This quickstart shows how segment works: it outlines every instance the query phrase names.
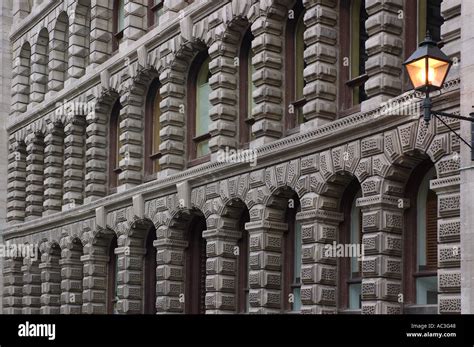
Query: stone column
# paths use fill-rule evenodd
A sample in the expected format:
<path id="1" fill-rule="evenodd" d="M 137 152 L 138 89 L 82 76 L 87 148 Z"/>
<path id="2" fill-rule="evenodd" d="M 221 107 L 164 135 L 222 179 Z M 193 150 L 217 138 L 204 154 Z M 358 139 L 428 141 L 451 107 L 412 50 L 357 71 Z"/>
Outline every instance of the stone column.
<path id="1" fill-rule="evenodd" d="M 380 194 L 359 198 L 356 205 L 361 207 L 363 213 L 362 222 L 363 241 L 365 255 L 362 261 L 362 286 L 361 290 L 362 300 L 362 314 L 401 314 L 401 306 L 398 295 L 403 293 L 401 284 L 402 276 L 402 254 L 401 247 L 402 243 L 401 236 L 404 226 L 404 208 L 410 207 L 408 200 L 384 194 Z"/>
<path id="2" fill-rule="evenodd" d="M 48 125 L 48 132 L 44 139 L 45 148 L 44 149 L 44 192 L 43 215 L 48 215 L 61 211 L 63 194 L 63 178 L 64 156 L 64 133 L 62 125 L 58 123 Z"/>
<path id="3" fill-rule="evenodd" d="M 210 224 L 218 223 L 227 227 L 204 231 L 203 236 L 206 240 L 206 304 L 206 314 L 223 313 L 236 313 L 237 297 L 236 293 L 238 281 L 237 282 L 238 271 L 248 271 L 245 269 L 238 269 L 237 261 L 238 257 L 235 253 L 235 248 L 239 239 L 241 238 L 242 232 L 237 229 L 236 221 L 216 215 L 216 220 Z"/>
<path id="4" fill-rule="evenodd" d="M 41 272 L 39 268 L 39 261 L 34 261 L 30 258 L 24 258 L 23 261 L 24 264 L 21 269 L 23 273 L 23 296 L 22 300 L 23 306 L 23 314 L 39 314 L 40 312 L 41 300 L 40 302 L 41 294 Z"/>
<path id="5" fill-rule="evenodd" d="M 461 255 L 461 248 L 460 227 L 461 223 L 460 216 L 461 201 L 460 192 L 460 179 L 458 172 L 460 165 L 460 158 L 458 154 L 446 156 L 436 163 L 438 178 L 430 181 L 430 188 L 436 192 L 438 197 L 438 305 L 438 312 L 441 314 L 454 314 L 461 313 L 461 257 L 469 257 L 469 253 Z M 464 246 L 463 251 L 470 252 Z"/>
<path id="6" fill-rule="evenodd" d="M 137 40 L 143 36 L 147 31 L 148 23 L 147 21 L 148 1 L 144 0 L 125 0 L 125 8 L 124 31 L 124 39 L 130 43 Z"/>
<path id="7" fill-rule="evenodd" d="M 162 226 L 157 230 L 157 240 L 153 242 L 157 250 L 157 298 L 156 307 L 158 313 L 184 313 L 185 273 L 184 265 L 185 259 L 185 250 L 188 246 L 188 242 L 184 240 L 184 234 L 183 230 Z"/>
<path id="8" fill-rule="evenodd" d="M 283 24 L 285 23 L 287 11 L 285 7 L 280 5 L 275 4 L 273 9 L 267 13 L 263 13 L 255 19 L 251 27 L 254 38 L 252 44 L 252 48 L 255 54 L 252 62 L 255 67 L 253 82 L 255 86 L 255 105 L 252 116 L 256 120 L 252 127 L 252 131 L 255 136 L 255 141 L 252 142 L 256 147 L 273 141 L 281 137 L 283 132 L 282 118 L 284 113 L 283 110 L 283 62 L 282 58 L 283 54 Z M 255 6 L 260 6 L 257 2 Z"/>
<path id="9" fill-rule="evenodd" d="M 7 192 L 8 190 L 7 199 L 7 222 L 21 222 L 25 219 L 26 197 L 26 147 L 23 142 L 19 142 L 12 136 L 10 138 L 10 142 L 8 158 L 8 183 Z"/>
<path id="10" fill-rule="evenodd" d="M 84 255 L 82 255 L 80 259 L 83 264 L 83 293 L 82 314 L 107 314 L 107 264 L 109 261 L 109 256 L 107 255 L 108 247 L 110 240 L 101 238 L 101 239 L 96 240 L 94 245 L 87 243 L 84 247 Z"/>
<path id="11" fill-rule="evenodd" d="M 142 301 L 143 293 L 142 289 L 143 277 L 143 259 L 145 252 L 143 238 L 125 237 L 123 234 L 118 240 L 118 246 L 115 251 L 117 257 L 118 267 L 118 275 L 117 279 L 118 291 L 118 296 L 117 309 L 119 313 L 130 314 L 140 314 L 143 312 Z"/>
<path id="12" fill-rule="evenodd" d="M 37 35 L 36 42 L 32 44 L 31 71 L 31 95 L 30 93 L 31 104 L 34 105 L 43 101 L 47 90 L 49 73 L 48 68 L 49 59 L 48 55 L 49 51 L 48 47 L 49 45 L 49 35 L 43 30 Z"/>
<path id="13" fill-rule="evenodd" d="M 237 49 L 240 43 L 241 35 L 237 32 L 230 32 L 224 31 L 228 37 L 219 39 L 214 42 L 209 49 L 209 53 L 211 60 L 209 65 L 212 75 L 209 82 L 212 89 L 210 99 L 212 106 L 210 110 L 210 115 L 211 121 L 209 130 L 212 137 L 209 142 L 209 147 L 214 156 L 220 149 L 224 150 L 227 147 L 231 149 L 237 148 L 238 144 L 237 140 L 239 112 L 237 105 L 238 95 L 236 92 L 239 88 L 237 70 L 239 67 L 235 65 L 235 60 L 238 55 Z M 222 30 L 231 30 L 226 28 Z"/>
<path id="14" fill-rule="evenodd" d="M 82 247 L 79 243 L 75 242 L 68 236 L 61 239 L 61 257 L 60 261 L 61 271 L 61 301 L 60 314 L 82 314 L 83 276 L 83 264 L 80 259 L 82 255 Z"/>
<path id="15" fill-rule="evenodd" d="M 94 68 L 107 60 L 110 56 L 112 52 L 112 48 L 113 24 L 112 20 L 113 16 L 113 1 L 96 0 L 91 2 L 91 22 L 90 37 L 91 41 L 90 46 L 90 60 L 91 68 Z"/>
<path id="16" fill-rule="evenodd" d="M 107 126 L 107 112 L 110 113 L 112 101 L 100 103 L 96 106 L 95 112 L 91 113 L 87 116 L 86 141 L 86 164 L 85 187 L 85 193 L 86 197 L 84 203 L 89 203 L 102 197 L 106 196 L 107 190 L 106 184 L 107 182 L 107 135 L 108 131 Z"/>
<path id="17" fill-rule="evenodd" d="M 160 144 L 160 152 L 163 154 L 159 161 L 161 169 L 160 175 L 163 177 L 183 170 L 187 162 L 185 155 L 185 119 L 186 115 L 185 111 L 185 99 L 186 63 L 170 53 L 165 59 L 175 59 L 179 61 L 168 63 L 172 66 L 166 66 L 160 76 L 160 81 L 162 85 L 160 91 L 162 98 L 160 105 L 161 112 L 162 114 L 160 118 L 162 128 L 160 132 L 161 143 Z M 185 53 L 191 54 L 191 52 L 185 51 Z"/>
<path id="18" fill-rule="evenodd" d="M 304 0 L 303 3 L 306 9 L 304 18 L 305 28 L 305 60 L 307 64 L 304 74 L 306 85 L 304 89 L 304 96 L 307 101 L 303 109 L 304 116 L 307 122 L 304 127 L 317 127 L 336 118 L 337 108 L 336 106 L 337 74 L 336 64 L 338 51 L 337 50 L 337 14 L 336 9 L 337 1 L 333 0 L 323 2 L 312 0 Z"/>
<path id="19" fill-rule="evenodd" d="M 249 247 L 250 251 L 249 262 L 250 269 L 249 276 L 249 285 L 250 289 L 249 293 L 250 313 L 281 313 L 282 299 L 282 245 L 283 235 L 288 229 L 287 223 L 265 220 L 252 221 L 255 207 L 250 212 L 251 222 L 246 223 L 245 228 L 249 233 Z M 278 210 L 273 213 L 281 216 L 282 211 Z"/>
<path id="20" fill-rule="evenodd" d="M 403 0 L 366 0 L 366 9 L 369 16 L 366 22 L 366 27 L 369 38 L 366 42 L 366 47 L 368 58 L 366 65 L 366 72 L 369 78 L 365 85 L 365 89 L 369 98 L 378 97 L 372 101 L 378 104 L 400 94 L 402 86 L 400 77 L 402 73 L 402 61 L 403 42 L 402 37 L 404 20 L 399 18 L 399 11 L 403 10 Z"/>
<path id="21" fill-rule="evenodd" d="M 337 263 L 335 257 L 328 257 L 325 251 L 328 244 L 332 245 L 337 240 L 338 226 L 343 219 L 342 213 L 316 209 L 310 202 L 314 203 L 317 199 L 302 199 L 302 206 L 305 206 L 303 211 L 298 213 L 296 218 L 301 223 L 302 245 L 302 261 L 301 278 L 302 282 L 301 293 L 302 307 L 300 312 L 308 314 L 318 314 L 337 313 L 336 301 L 337 295 Z"/>
<path id="22" fill-rule="evenodd" d="M 44 143 L 43 136 L 37 132 L 32 132 L 27 135 L 26 142 L 26 148 L 27 152 L 26 163 L 27 164 L 26 171 L 27 176 L 26 179 L 27 186 L 26 187 L 26 220 L 34 219 L 42 216 L 43 210 L 44 186 Z"/>
<path id="23" fill-rule="evenodd" d="M 70 37 L 69 38 L 69 51 L 70 53 L 68 63 L 68 84 L 81 77 L 85 74 L 86 68 L 89 62 L 90 46 L 90 37 L 91 11 L 90 6 L 84 6 L 79 1 L 75 3 L 75 8 L 71 20 L 71 24 L 69 30 Z"/>
<path id="24" fill-rule="evenodd" d="M 63 209 L 83 204 L 84 196 L 84 190 L 85 186 L 84 182 L 85 156 L 85 118 L 77 116 L 69 120 L 64 129 L 65 138 L 64 139 L 64 182 L 63 186 L 64 194 L 62 199 Z"/>
<path id="25" fill-rule="evenodd" d="M 4 284 L 3 295 L 3 314 L 23 314 L 22 306 L 23 286 L 23 274 L 21 268 L 22 268 L 23 260 L 20 258 L 8 258 L 4 260 L 3 269 Z"/>
<path id="26" fill-rule="evenodd" d="M 61 276 L 59 263 L 60 257 L 60 247 L 52 247 L 52 244 L 44 243 L 40 245 L 41 255 L 41 262 L 39 265 L 39 269 L 41 272 L 41 305 L 40 314 L 60 314 Z"/>
<path id="27" fill-rule="evenodd" d="M 140 83 L 134 83 L 133 89 L 128 91 L 121 99 L 123 107 L 121 113 L 120 132 L 121 130 L 120 140 L 121 146 L 120 150 L 121 158 L 119 165 L 122 171 L 119 175 L 118 179 L 119 183 L 118 192 L 122 191 L 142 183 L 143 179 L 143 144 L 144 140 L 143 135 L 143 128 L 150 125 L 144 123 L 143 104 L 147 91 L 147 85 Z"/>

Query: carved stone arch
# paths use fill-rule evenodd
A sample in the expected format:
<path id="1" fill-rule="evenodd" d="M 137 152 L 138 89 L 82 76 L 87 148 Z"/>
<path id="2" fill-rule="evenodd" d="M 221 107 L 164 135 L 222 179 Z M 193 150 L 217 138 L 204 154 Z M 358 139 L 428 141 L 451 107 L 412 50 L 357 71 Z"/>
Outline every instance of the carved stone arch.
<path id="1" fill-rule="evenodd" d="M 17 51 L 17 55 L 14 60 L 13 69 L 12 92 L 12 114 L 22 113 L 26 111 L 30 100 L 30 91 L 31 63 L 31 44 L 25 40 Z"/>
<path id="2" fill-rule="evenodd" d="M 19 131 L 9 137 L 8 168 L 8 180 L 7 189 L 8 193 L 7 200 L 7 222 L 20 222 L 24 221 L 26 209 L 26 167 L 27 149 L 26 142 Z"/>

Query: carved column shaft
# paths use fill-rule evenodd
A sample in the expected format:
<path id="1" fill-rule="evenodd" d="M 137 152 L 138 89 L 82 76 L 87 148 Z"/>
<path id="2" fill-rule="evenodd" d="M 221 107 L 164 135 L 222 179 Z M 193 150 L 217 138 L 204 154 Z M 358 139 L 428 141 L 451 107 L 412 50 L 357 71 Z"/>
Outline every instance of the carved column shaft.
<path id="1" fill-rule="evenodd" d="M 23 274 L 21 268 L 22 268 L 23 260 L 20 258 L 8 258 L 4 260 L 3 269 L 3 279 L 4 283 L 3 296 L 3 314 L 23 314 L 22 306 L 23 307 L 22 301 L 23 291 Z"/>
<path id="2" fill-rule="evenodd" d="M 8 159 L 8 170 L 7 218 L 8 222 L 21 222 L 25 219 L 26 197 L 26 146 L 22 143 L 17 142 L 14 138 L 10 138 L 10 143 Z"/>
<path id="3" fill-rule="evenodd" d="M 206 313 L 235 313 L 237 306 L 237 286 L 238 282 L 237 277 L 238 271 L 247 271 L 247 269 L 238 269 L 237 259 L 239 259 L 235 253 L 235 248 L 242 233 L 234 226 L 233 230 L 223 230 L 219 229 L 211 230 L 207 230 L 202 234 L 206 241 L 206 309 Z"/>
<path id="4" fill-rule="evenodd" d="M 113 2 L 109 1 L 93 1 L 91 4 L 91 22 L 90 37 L 91 41 L 90 46 L 90 62 L 93 68 L 107 60 L 112 52 L 112 40 L 113 30 L 111 21 L 110 20 L 113 15 Z"/>
<path id="5" fill-rule="evenodd" d="M 59 264 L 60 254 L 44 252 L 41 257 L 42 262 L 40 263 L 39 268 L 41 272 L 41 307 L 40 314 L 59 314 L 61 303 L 60 299 L 61 293 L 61 270 Z"/>
<path id="6" fill-rule="evenodd" d="M 167 227 L 161 227 L 157 233 L 157 240 L 153 242 L 157 250 L 157 296 L 156 307 L 158 313 L 184 313 L 185 273 L 184 265 L 185 263 L 185 250 L 188 246 L 188 242 L 184 240 L 183 230 L 174 230 Z"/>
<path id="7" fill-rule="evenodd" d="M 26 188 L 26 219 L 32 219 L 41 217 L 43 212 L 44 186 L 44 143 L 42 135 L 38 133 L 31 133 L 26 137 L 27 154 L 26 161 L 27 165 L 26 170 L 27 175 L 26 180 L 27 185 Z"/>
<path id="8" fill-rule="evenodd" d="M 23 314 L 40 314 L 41 298 L 41 272 L 39 268 L 39 261 L 33 262 L 33 260 L 28 258 L 24 258 L 24 265 L 21 269 L 23 273 L 23 296 L 22 300 L 23 306 Z"/>
<path id="9" fill-rule="evenodd" d="M 44 191 L 43 214 L 46 215 L 61 211 L 63 192 L 63 178 L 64 156 L 64 134 L 62 125 L 58 124 L 51 124 L 48 128 L 48 133 L 44 139 L 45 145 L 44 154 L 45 152 L 44 163 Z"/>
<path id="10" fill-rule="evenodd" d="M 61 258 L 60 262 L 61 270 L 61 305 L 60 310 L 61 314 L 82 314 L 83 274 L 83 264 L 80 259 L 82 255 L 82 247 L 75 243 L 68 244 L 68 248 L 63 248 L 61 252 Z"/>
<path id="11" fill-rule="evenodd" d="M 85 119 L 81 117 L 76 116 L 66 124 L 64 131 L 65 135 L 64 144 L 64 185 L 63 206 L 68 206 L 83 205 L 85 184 L 84 186 L 85 146 Z"/>

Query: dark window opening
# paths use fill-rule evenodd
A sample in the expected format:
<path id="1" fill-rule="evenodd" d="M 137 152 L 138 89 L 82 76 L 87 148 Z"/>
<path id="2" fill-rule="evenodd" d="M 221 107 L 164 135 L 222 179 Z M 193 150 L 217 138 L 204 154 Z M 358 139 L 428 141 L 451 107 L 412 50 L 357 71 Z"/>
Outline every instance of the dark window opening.
<path id="1" fill-rule="evenodd" d="M 145 258 L 145 266 L 144 277 L 145 283 L 144 290 L 145 288 L 144 303 L 144 314 L 156 314 L 156 281 L 157 279 L 156 274 L 157 262 L 156 253 L 156 249 L 153 243 L 157 239 L 156 235 L 156 231 L 154 227 L 151 227 L 147 237 L 145 247 L 146 251 Z"/>
<path id="2" fill-rule="evenodd" d="M 107 289 L 107 314 L 116 314 L 117 292 L 118 286 L 117 282 L 118 272 L 118 268 L 117 257 L 115 254 L 115 250 L 117 247 L 117 238 L 115 234 L 110 243 L 109 250 L 108 249 L 109 260 L 107 270 L 107 278 L 108 284 Z"/>

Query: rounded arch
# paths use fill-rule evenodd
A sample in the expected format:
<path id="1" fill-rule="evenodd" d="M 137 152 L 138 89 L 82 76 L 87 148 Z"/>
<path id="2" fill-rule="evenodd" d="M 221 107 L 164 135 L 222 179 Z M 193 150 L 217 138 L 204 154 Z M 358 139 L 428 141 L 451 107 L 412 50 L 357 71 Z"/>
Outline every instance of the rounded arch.
<path id="1" fill-rule="evenodd" d="M 49 33 L 47 28 L 42 28 L 38 35 L 34 53 L 35 59 L 34 63 L 36 66 L 34 71 L 35 71 L 32 75 L 32 82 L 34 86 L 34 93 L 32 97 L 32 101 L 37 102 L 43 101 L 44 97 L 48 90 L 49 68 L 50 50 L 49 46 L 50 44 Z"/>
<path id="2" fill-rule="evenodd" d="M 30 101 L 30 96 L 31 88 L 30 90 L 31 67 L 31 47 L 29 42 L 25 41 L 22 46 L 17 60 L 15 61 L 15 65 L 17 73 L 17 77 L 14 83 L 16 82 L 16 88 L 18 96 L 17 97 L 17 111 L 21 112 L 25 112 Z"/>

